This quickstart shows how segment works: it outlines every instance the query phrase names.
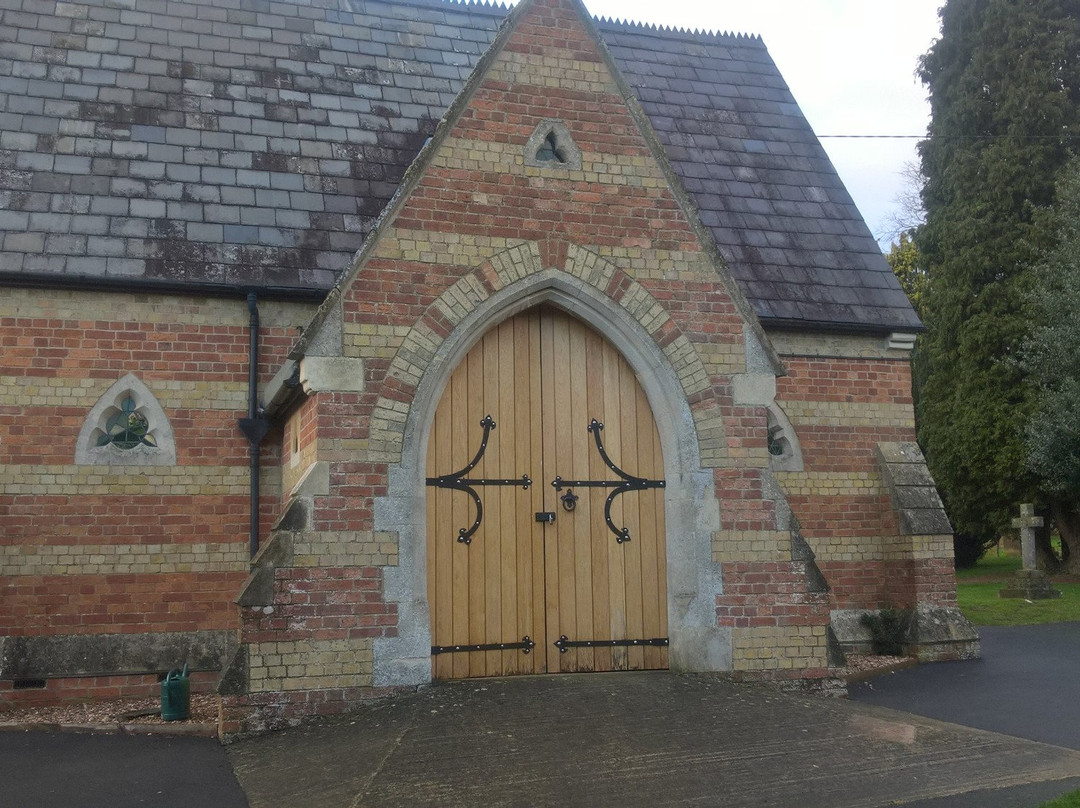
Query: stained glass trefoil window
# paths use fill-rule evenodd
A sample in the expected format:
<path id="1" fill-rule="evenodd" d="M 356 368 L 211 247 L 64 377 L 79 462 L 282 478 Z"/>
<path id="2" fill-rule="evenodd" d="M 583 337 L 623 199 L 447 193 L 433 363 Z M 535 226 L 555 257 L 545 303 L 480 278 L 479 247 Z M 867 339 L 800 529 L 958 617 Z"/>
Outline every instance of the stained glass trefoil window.
<path id="1" fill-rule="evenodd" d="M 146 416 L 136 410 L 137 404 L 131 396 L 127 396 L 120 404 L 120 408 L 106 419 L 104 433 L 98 439 L 98 446 L 112 445 L 123 450 L 131 449 L 140 445 L 156 447 L 156 443 L 153 437 L 149 432 L 149 424 Z"/>

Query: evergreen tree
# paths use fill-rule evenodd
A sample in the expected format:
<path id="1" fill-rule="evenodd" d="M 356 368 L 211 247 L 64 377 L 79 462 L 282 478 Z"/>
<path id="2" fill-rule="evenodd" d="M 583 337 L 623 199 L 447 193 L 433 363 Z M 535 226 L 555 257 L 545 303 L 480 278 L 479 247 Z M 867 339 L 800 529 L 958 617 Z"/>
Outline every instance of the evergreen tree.
<path id="1" fill-rule="evenodd" d="M 1035 271 L 1033 288 L 1028 296 L 1032 318 L 1036 325 L 1021 351 L 1021 365 L 1029 374 L 1035 388 L 1033 412 L 1026 433 L 1029 467 L 1039 480 L 1041 499 L 1049 509 L 1062 540 L 1060 568 L 1071 573 L 1080 573 L 1080 403 L 1080 160 L 1074 159 L 1066 167 L 1058 184 L 1057 200 L 1049 215 L 1058 240 Z M 1042 547 L 1044 558 L 1052 558 L 1048 547 Z"/>
<path id="2" fill-rule="evenodd" d="M 923 266 L 917 249 L 909 232 L 901 232 L 897 241 L 892 244 L 885 257 L 917 313 L 921 312 L 923 299 L 928 282 L 928 276 Z"/>
<path id="3" fill-rule="evenodd" d="M 1036 483 L 1025 462 L 1024 427 L 1031 409 L 1030 387 L 1015 355 L 1028 329 L 1021 302 L 1035 256 L 1051 239 L 1034 212 L 1051 202 L 1055 177 L 1080 133 L 1080 15 L 1077 0 L 948 0 L 940 11 L 942 34 L 920 63 L 920 76 L 929 89 L 932 118 L 927 139 L 920 144 L 926 224 L 917 232 L 917 245 L 930 277 L 921 312 L 927 327 L 916 360 L 919 436 L 957 532 L 957 564 L 973 563 L 1007 525 L 1012 508 L 1032 495 Z"/>

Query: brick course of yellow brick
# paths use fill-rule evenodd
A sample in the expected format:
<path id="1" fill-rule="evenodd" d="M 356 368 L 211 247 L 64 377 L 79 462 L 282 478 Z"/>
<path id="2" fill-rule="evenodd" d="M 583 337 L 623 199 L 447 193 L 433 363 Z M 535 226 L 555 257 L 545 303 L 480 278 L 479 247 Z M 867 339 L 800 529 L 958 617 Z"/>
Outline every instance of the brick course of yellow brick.
<path id="1" fill-rule="evenodd" d="M 233 326 L 247 330 L 250 316 L 245 298 L 226 299 L 102 292 L 92 293 L 51 288 L 46 295 L 39 290 L 8 288 L 0 291 L 0 317 L 73 321 L 87 325 L 100 321 L 148 324 L 176 324 L 213 327 Z M 295 332 L 309 321 L 316 308 L 314 304 L 277 301 L 260 301 L 259 306 L 261 328 L 287 328 Z"/>
<path id="2" fill-rule="evenodd" d="M 871 562 L 884 560 L 891 557 L 898 558 L 910 557 L 910 553 L 906 554 L 898 550 L 891 550 L 895 537 L 876 535 L 824 539 L 816 538 L 810 542 L 817 561 L 822 563 L 837 562 Z"/>
<path id="3" fill-rule="evenodd" d="M 898 403 L 872 402 L 805 401 L 780 401 L 784 412 L 797 430 L 801 426 L 866 427 L 885 427 L 914 430 L 915 426 L 913 407 L 909 404 Z"/>
<path id="4" fill-rule="evenodd" d="M 729 530 L 713 532 L 712 551 L 713 561 L 718 563 L 733 562 L 789 562 L 791 558 L 791 535 L 789 531 L 748 531 Z"/>
<path id="5" fill-rule="evenodd" d="M 901 560 L 908 559 L 925 560 L 939 558 L 950 558 L 953 548 L 953 538 L 952 534 L 936 535 L 897 536 L 887 548 L 884 554 L 885 560 Z"/>
<path id="6" fill-rule="evenodd" d="M 221 572 L 237 572 L 246 570 L 249 565 L 248 548 L 242 543 L 214 543 L 196 542 L 163 544 L 95 544 L 24 546 L 0 546 L 0 576 L 124 574 Z"/>
<path id="7" fill-rule="evenodd" d="M 247 467 L 211 466 L 140 467 L 136 466 L 36 466 L 7 465 L 0 468 L 0 485 L 6 494 L 14 496 L 39 495 L 55 495 L 59 490 L 69 495 L 85 495 L 225 496 L 248 492 L 249 475 Z M 264 468 L 261 478 L 274 489 L 280 488 L 280 470 Z"/>
<path id="8" fill-rule="evenodd" d="M 90 410 L 116 379 L 75 379 L 67 377 L 22 376 L 0 375 L 0 406 L 45 407 L 63 406 Z M 233 411 L 247 407 L 247 383 L 227 383 L 181 382 L 170 380 L 153 379 L 151 391 L 160 405 L 167 413 L 172 410 Z"/>
<path id="9" fill-rule="evenodd" d="M 293 555 L 292 566 L 298 567 L 381 566 L 396 566 L 398 562 L 398 542 L 396 534 L 387 532 L 358 531 L 325 532 L 305 531 L 294 535 L 293 542 Z"/>
<path id="10" fill-rule="evenodd" d="M 827 652 L 826 625 L 804 626 L 786 626 L 760 626 L 748 628 L 736 628 L 732 630 L 732 640 L 733 670 L 741 672 L 770 671 L 809 667 L 827 668 Z"/>
<path id="11" fill-rule="evenodd" d="M 365 687 L 372 685 L 373 642 L 371 638 L 351 639 L 278 641 L 248 644 L 251 693 L 339 688 Z"/>
<path id="12" fill-rule="evenodd" d="M 880 474 L 873 471 L 812 471 L 794 472 L 776 471 L 775 476 L 781 482 L 786 493 L 792 497 L 823 497 L 843 495 L 848 496 L 883 496 L 887 493 Z"/>
<path id="13" fill-rule="evenodd" d="M 775 349 L 783 356 L 794 356 L 832 358 L 888 359 L 907 361 L 910 357 L 910 351 L 890 348 L 886 336 L 865 336 L 769 330 L 768 335 Z"/>

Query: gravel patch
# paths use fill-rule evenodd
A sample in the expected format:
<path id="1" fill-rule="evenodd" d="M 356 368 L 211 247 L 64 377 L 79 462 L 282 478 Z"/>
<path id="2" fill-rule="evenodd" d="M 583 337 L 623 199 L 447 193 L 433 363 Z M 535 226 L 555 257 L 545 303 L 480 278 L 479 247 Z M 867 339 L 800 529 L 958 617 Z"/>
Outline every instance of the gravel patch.
<path id="1" fill-rule="evenodd" d="M 109 725 L 113 724 L 164 725 L 178 726 L 204 724 L 216 724 L 218 716 L 218 697 L 214 694 L 192 694 L 191 699 L 190 719 L 166 722 L 160 717 L 161 700 L 157 698 L 106 700 L 40 707 L 17 707 L 13 709 L 0 711 L 0 724 L 33 725 Z"/>

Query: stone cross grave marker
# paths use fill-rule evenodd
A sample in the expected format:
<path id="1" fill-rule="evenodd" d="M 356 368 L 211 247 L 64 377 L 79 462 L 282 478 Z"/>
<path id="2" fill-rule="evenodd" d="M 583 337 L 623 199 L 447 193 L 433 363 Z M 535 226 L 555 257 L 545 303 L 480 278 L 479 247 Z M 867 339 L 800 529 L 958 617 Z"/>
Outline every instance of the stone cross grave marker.
<path id="1" fill-rule="evenodd" d="M 1003 598 L 1021 598 L 1029 600 L 1046 599 L 1060 597 L 1061 591 L 1054 589 L 1047 575 L 1037 569 L 1036 536 L 1036 529 L 1043 526 L 1044 521 L 1042 517 L 1035 515 L 1033 503 L 1025 503 L 1020 506 L 1020 516 L 1012 520 L 1012 526 L 1019 529 L 1021 538 L 1022 569 L 1016 572 L 1011 585 L 999 591 L 999 596 Z"/>
<path id="2" fill-rule="evenodd" d="M 1035 515 L 1033 503 L 1025 503 L 1020 506 L 1020 517 L 1012 519 L 1012 526 L 1019 529 L 1021 540 L 1021 552 L 1023 569 L 1028 570 L 1037 569 L 1036 540 L 1035 529 L 1043 526 L 1044 522 L 1042 517 Z"/>

